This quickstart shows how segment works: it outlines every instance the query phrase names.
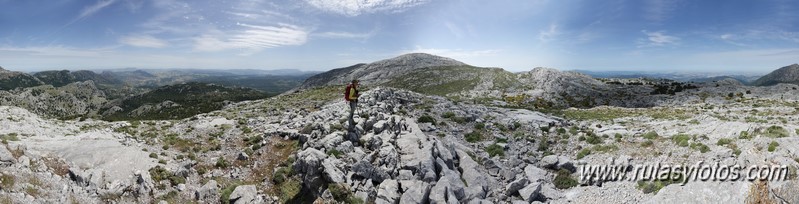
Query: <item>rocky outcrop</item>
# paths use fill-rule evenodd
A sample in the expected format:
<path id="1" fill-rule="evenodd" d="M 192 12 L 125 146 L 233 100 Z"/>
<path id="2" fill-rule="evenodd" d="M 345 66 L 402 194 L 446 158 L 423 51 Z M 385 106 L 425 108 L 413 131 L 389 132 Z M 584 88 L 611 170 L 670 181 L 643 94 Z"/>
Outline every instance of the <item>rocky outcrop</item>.
<path id="1" fill-rule="evenodd" d="M 786 66 L 778 69 L 758 79 L 751 84 L 757 86 L 768 86 L 775 85 L 781 83 L 799 84 L 799 64 L 791 64 L 793 65 Z"/>

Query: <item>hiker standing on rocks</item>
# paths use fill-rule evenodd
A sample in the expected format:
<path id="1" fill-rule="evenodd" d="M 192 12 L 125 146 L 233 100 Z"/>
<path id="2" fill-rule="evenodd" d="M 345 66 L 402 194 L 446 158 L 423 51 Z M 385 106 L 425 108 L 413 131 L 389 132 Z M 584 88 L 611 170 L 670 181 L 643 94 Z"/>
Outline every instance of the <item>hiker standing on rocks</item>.
<path id="1" fill-rule="evenodd" d="M 357 79 L 353 79 L 350 84 L 347 85 L 345 91 L 345 100 L 348 101 L 348 102 L 350 106 L 350 110 L 348 124 L 349 124 L 348 131 L 350 133 L 355 133 L 354 113 L 357 106 L 358 98 L 360 96 L 357 89 L 358 84 L 358 80 Z"/>

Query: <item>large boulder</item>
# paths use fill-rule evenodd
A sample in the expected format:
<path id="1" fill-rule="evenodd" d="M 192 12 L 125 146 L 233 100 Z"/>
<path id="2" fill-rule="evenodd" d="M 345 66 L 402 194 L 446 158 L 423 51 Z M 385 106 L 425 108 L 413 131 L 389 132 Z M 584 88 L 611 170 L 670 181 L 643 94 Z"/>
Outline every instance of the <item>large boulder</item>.
<path id="1" fill-rule="evenodd" d="M 235 188 L 233 192 L 230 194 L 229 199 L 229 203 L 238 204 L 252 204 L 257 203 L 257 193 L 256 186 L 254 185 L 243 185 Z"/>
<path id="2" fill-rule="evenodd" d="M 207 183 L 195 191 L 195 199 L 199 201 L 209 202 L 207 203 L 215 202 L 218 200 L 219 194 L 219 187 L 216 181 L 214 180 L 209 180 Z"/>
<path id="3" fill-rule="evenodd" d="M 370 179 L 375 182 L 379 183 L 386 179 L 391 177 L 385 172 L 379 169 L 375 168 L 372 164 L 365 160 L 361 160 L 352 166 L 351 171 L 357 175 L 362 177 L 366 179 Z"/>
<path id="4" fill-rule="evenodd" d="M 534 200 L 540 197 L 541 189 L 542 184 L 539 182 L 534 182 L 530 184 L 523 188 L 518 191 L 522 199 L 528 202 L 532 202 Z"/>
<path id="5" fill-rule="evenodd" d="M 324 177 L 328 182 L 333 183 L 342 183 L 346 182 L 345 175 L 338 167 L 339 166 L 343 166 L 339 160 L 332 158 L 326 158 L 322 163 L 323 168 L 324 166 Z"/>
<path id="6" fill-rule="evenodd" d="M 11 152 L 4 146 L 0 146 L 0 165 L 5 166 L 11 166 L 16 160 Z"/>
<path id="7" fill-rule="evenodd" d="M 297 153 L 297 159 L 293 166 L 294 171 L 303 175 L 303 185 L 311 189 L 319 190 L 322 186 L 322 162 L 328 157 L 325 153 L 319 150 L 312 148 L 307 149 Z"/>
<path id="8" fill-rule="evenodd" d="M 375 201 L 376 204 L 394 204 L 398 202 L 400 198 L 399 187 L 399 183 L 395 180 L 384 180 L 378 187 L 377 197 Z"/>
<path id="9" fill-rule="evenodd" d="M 451 200 L 463 200 L 466 195 L 466 187 L 460 178 L 457 172 L 449 170 L 444 170 L 441 177 L 433 188 L 431 189 L 430 196 L 431 203 L 445 203 Z"/>
<path id="10" fill-rule="evenodd" d="M 424 182 L 416 180 L 411 181 L 401 181 L 404 192 L 400 198 L 400 204 L 420 204 L 427 203 L 430 195 L 430 185 Z"/>

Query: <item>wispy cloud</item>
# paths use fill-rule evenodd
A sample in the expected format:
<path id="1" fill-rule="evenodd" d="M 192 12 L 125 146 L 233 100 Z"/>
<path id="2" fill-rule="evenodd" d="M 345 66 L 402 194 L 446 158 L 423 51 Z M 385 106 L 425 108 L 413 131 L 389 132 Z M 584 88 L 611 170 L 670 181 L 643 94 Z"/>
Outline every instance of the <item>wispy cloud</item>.
<path id="1" fill-rule="evenodd" d="M 136 47 L 155 48 L 161 48 L 166 47 L 168 43 L 165 41 L 154 37 L 149 35 L 132 35 L 130 36 L 126 36 L 119 39 L 119 42 L 128 45 Z"/>
<path id="2" fill-rule="evenodd" d="M 558 29 L 558 25 L 553 23 L 552 25 L 551 23 L 547 30 L 541 31 L 539 34 L 539 40 L 543 42 L 549 42 L 555 39 L 555 37 L 559 35 L 560 33 Z"/>
<path id="3" fill-rule="evenodd" d="M 680 1 L 678 0 L 646 0 L 644 6 L 644 18 L 651 21 L 656 22 L 661 22 L 666 20 L 671 17 L 673 12 L 678 8 Z"/>
<path id="4" fill-rule="evenodd" d="M 282 46 L 299 45 L 306 43 L 308 34 L 305 30 L 296 26 L 284 24 L 277 26 L 262 26 L 243 24 L 239 24 L 246 29 L 229 36 L 222 36 L 204 35 L 194 39 L 194 49 L 198 51 L 220 51 L 234 49 L 244 49 L 252 51 L 256 51 L 268 48 L 278 47 Z"/>
<path id="5" fill-rule="evenodd" d="M 77 19 L 82 19 L 90 16 L 98 12 L 116 2 L 116 0 L 101 0 L 96 3 L 83 9 Z"/>
<path id="6" fill-rule="evenodd" d="M 323 38 L 340 39 L 355 39 L 366 40 L 374 36 L 378 33 L 379 29 L 377 28 L 367 32 L 360 33 L 352 32 L 336 31 L 332 31 L 317 33 L 312 34 L 312 36 L 317 37 Z"/>
<path id="7" fill-rule="evenodd" d="M 680 40 L 680 38 L 678 37 L 668 35 L 663 31 L 651 32 L 645 31 L 647 30 L 642 30 L 643 33 L 647 36 L 646 39 L 640 40 L 639 41 L 639 47 L 653 47 L 669 45 L 673 45 L 677 44 Z"/>
<path id="8" fill-rule="evenodd" d="M 366 1 L 362 0 L 306 0 L 306 2 L 312 6 L 321 10 L 348 16 L 357 16 L 363 14 L 382 12 L 387 12 L 392 13 L 401 12 L 413 7 L 427 3 L 431 0 L 370 0 Z"/>

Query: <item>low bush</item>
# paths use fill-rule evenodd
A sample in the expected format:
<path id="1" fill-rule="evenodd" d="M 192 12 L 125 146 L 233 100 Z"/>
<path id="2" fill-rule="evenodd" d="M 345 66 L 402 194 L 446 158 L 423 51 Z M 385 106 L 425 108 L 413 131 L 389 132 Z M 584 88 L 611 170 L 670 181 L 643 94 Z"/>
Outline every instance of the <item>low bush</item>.
<path id="1" fill-rule="evenodd" d="M 565 169 L 560 169 L 557 173 L 556 177 L 554 178 L 553 183 L 557 189 L 567 189 L 578 185 L 578 181 L 571 177 L 571 173 L 570 171 Z"/>
<path id="2" fill-rule="evenodd" d="M 477 142 L 482 140 L 482 134 L 478 131 L 472 131 L 474 132 L 467 133 L 464 137 L 467 142 L 471 142 L 472 143 Z"/>
<path id="3" fill-rule="evenodd" d="M 487 153 L 488 153 L 490 157 L 499 156 L 504 156 L 504 149 L 499 145 L 495 143 L 489 146 L 485 149 Z"/>
<path id="4" fill-rule="evenodd" d="M 775 141 L 772 141 L 768 146 L 768 151 L 770 152 L 774 152 L 779 145 L 779 143 Z"/>

